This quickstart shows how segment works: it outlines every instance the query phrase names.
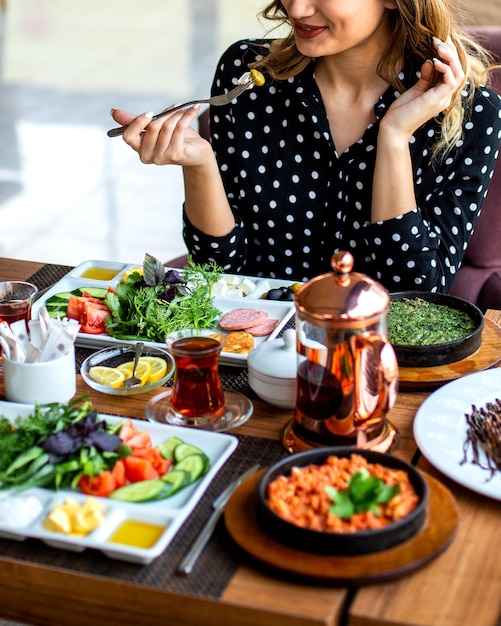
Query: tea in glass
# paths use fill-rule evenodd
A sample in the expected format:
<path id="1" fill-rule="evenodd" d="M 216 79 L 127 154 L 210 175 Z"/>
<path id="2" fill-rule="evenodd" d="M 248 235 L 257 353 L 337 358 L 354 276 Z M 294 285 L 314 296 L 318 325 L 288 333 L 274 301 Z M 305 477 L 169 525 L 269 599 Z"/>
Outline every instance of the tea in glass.
<path id="1" fill-rule="evenodd" d="M 176 366 L 171 401 L 172 408 L 182 416 L 190 418 L 194 418 L 210 414 L 214 416 L 220 415 L 224 409 L 225 399 L 222 385 L 218 370 L 219 357 L 222 347 L 221 342 L 211 337 L 201 336 L 179 338 L 170 345 L 170 350 L 174 358 Z"/>
<path id="2" fill-rule="evenodd" d="M 173 357 L 175 365 L 173 387 L 165 392 L 157 395 L 148 402 L 145 409 L 147 418 L 153 422 L 220 432 L 229 430 L 242 424 L 249 419 L 253 411 L 253 406 L 250 400 L 241 393 L 223 388 L 219 370 L 220 355 L 224 348 L 224 334 L 215 329 L 191 329 L 176 331 L 168 335 L 166 341 L 167 347 Z"/>
<path id="3" fill-rule="evenodd" d="M 31 318 L 31 310 L 34 299 L 38 291 L 36 286 L 23 281 L 5 281 L 0 283 L 0 321 L 9 324 L 22 320 L 29 321 Z M 0 346 L 0 361 L 2 357 L 1 344 Z"/>
<path id="4" fill-rule="evenodd" d="M 29 283 L 20 281 L 8 281 L 0 283 L 0 322 L 7 322 L 9 325 L 16 321 L 23 320 L 28 321 L 31 317 L 31 309 L 34 298 L 38 290 L 35 286 Z"/>

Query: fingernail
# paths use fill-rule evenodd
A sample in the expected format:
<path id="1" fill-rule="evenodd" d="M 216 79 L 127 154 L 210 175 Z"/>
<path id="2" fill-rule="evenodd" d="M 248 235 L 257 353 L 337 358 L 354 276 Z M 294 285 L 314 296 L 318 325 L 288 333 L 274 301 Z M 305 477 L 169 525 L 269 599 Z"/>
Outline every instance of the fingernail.
<path id="1" fill-rule="evenodd" d="M 111 108 L 109 114 L 110 112 L 110 114 L 112 117 L 115 111 L 115 109 L 113 108 Z"/>
<path id="2" fill-rule="evenodd" d="M 145 112 L 144 115 L 145 117 L 150 119 L 153 118 L 154 113 L 152 112 L 154 111 L 147 111 L 149 112 Z"/>

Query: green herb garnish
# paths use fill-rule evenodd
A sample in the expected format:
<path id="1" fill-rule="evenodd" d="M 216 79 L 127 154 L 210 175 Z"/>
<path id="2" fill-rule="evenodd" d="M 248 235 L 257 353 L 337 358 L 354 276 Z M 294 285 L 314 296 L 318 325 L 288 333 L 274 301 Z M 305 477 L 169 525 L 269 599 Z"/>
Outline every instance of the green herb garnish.
<path id="1" fill-rule="evenodd" d="M 220 277 L 223 270 L 214 263 L 205 266 L 194 264 L 190 258 L 186 266 L 181 270 L 166 270 L 162 263 L 150 255 L 146 255 L 143 265 L 143 276 L 138 272 L 134 272 L 116 286 L 116 293 L 108 292 L 105 300 L 112 314 L 106 324 L 107 332 L 117 339 L 126 340 L 140 339 L 155 342 L 164 342 L 166 337 L 170 332 L 185 328 L 209 328 L 215 325 L 221 313 L 213 303 L 212 286 Z"/>
<path id="2" fill-rule="evenodd" d="M 399 484 L 392 487 L 388 485 L 378 477 L 372 477 L 366 468 L 362 468 L 352 475 L 346 490 L 340 491 L 331 486 L 326 487 L 327 494 L 334 503 L 329 510 L 329 512 L 343 519 L 348 519 L 357 513 L 364 512 L 371 510 L 377 516 L 381 515 L 377 504 L 383 504 L 390 501 L 400 490 Z"/>

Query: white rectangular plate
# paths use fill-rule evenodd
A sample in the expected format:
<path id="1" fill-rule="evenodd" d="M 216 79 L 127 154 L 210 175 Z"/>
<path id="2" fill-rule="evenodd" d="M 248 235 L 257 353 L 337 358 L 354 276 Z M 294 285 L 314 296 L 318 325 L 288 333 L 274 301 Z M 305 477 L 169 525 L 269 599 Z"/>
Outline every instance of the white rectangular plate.
<path id="1" fill-rule="evenodd" d="M 223 314 L 235 308 L 249 308 L 261 310 L 267 312 L 270 318 L 278 319 L 279 323 L 272 333 L 264 337 L 254 337 L 255 347 L 262 343 L 276 338 L 295 312 L 295 306 L 293 301 L 276 301 L 261 299 L 262 294 L 274 288 L 293 285 L 294 281 L 248 277 L 240 277 L 246 278 L 254 283 L 255 287 L 251 293 L 244 297 L 214 296 L 214 302 L 216 306 Z M 72 270 L 55 284 L 41 297 L 33 305 L 32 317 L 36 319 L 40 309 L 50 297 L 61 292 L 65 292 L 84 287 L 98 287 L 105 288 L 116 285 L 124 271 L 136 266 L 129 264 L 90 260 L 84 262 Z M 133 341 L 118 340 L 106 334 L 94 335 L 79 332 L 76 342 L 78 346 L 100 349 L 118 344 L 133 344 Z M 91 267 L 103 267 L 117 270 L 117 274 L 113 279 L 106 281 L 82 278 L 82 274 Z M 220 359 L 221 364 L 233 365 L 245 367 L 247 363 L 247 354 L 236 354 L 222 351 Z M 151 344 L 165 348 L 165 344 L 158 343 Z"/>
<path id="2" fill-rule="evenodd" d="M 111 558 L 142 564 L 147 564 L 164 552 L 194 508 L 219 470 L 235 450 L 238 444 L 237 437 L 225 434 L 152 423 L 141 420 L 132 420 L 138 430 L 147 430 L 152 438 L 153 445 L 158 445 L 170 437 L 175 436 L 203 450 L 210 460 L 210 468 L 207 474 L 195 483 L 185 488 L 173 496 L 157 502 L 131 503 L 120 502 L 105 498 L 97 498 L 105 503 L 106 513 L 105 523 L 85 537 L 72 536 L 46 530 L 42 523 L 55 503 L 63 502 L 69 494 L 83 503 L 88 497 L 75 491 L 63 490 L 58 492 L 39 488 L 26 490 L 18 495 L 33 495 L 41 499 L 43 506 L 43 512 L 26 528 L 13 527 L 0 521 L 0 537 L 17 540 L 32 538 L 39 539 L 52 547 L 80 552 L 86 549 L 96 549 Z M 117 527 L 125 518 L 165 526 L 165 530 L 154 546 L 146 549 L 115 543 L 110 543 L 108 539 Z M 18 416 L 24 417 L 32 413 L 32 406 L 0 401 L 0 414 L 12 421 Z M 115 423 L 123 418 L 102 414 L 103 419 Z M 0 499 L 13 495 L 10 490 L 0 491 Z"/>

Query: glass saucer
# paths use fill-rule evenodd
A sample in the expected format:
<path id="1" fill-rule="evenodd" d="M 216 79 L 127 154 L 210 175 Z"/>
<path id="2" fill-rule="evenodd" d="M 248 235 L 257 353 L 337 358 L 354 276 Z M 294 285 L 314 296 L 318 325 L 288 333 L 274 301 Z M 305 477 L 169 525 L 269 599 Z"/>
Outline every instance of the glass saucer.
<path id="1" fill-rule="evenodd" d="M 210 414 L 192 418 L 180 415 L 173 410 L 170 400 L 173 389 L 169 389 L 165 392 L 157 395 L 148 402 L 145 408 L 146 417 L 150 422 L 188 427 L 217 432 L 223 432 L 237 427 L 245 423 L 251 416 L 253 412 L 253 404 L 246 396 L 238 392 L 224 389 L 225 405 L 221 415 L 215 416 Z"/>

